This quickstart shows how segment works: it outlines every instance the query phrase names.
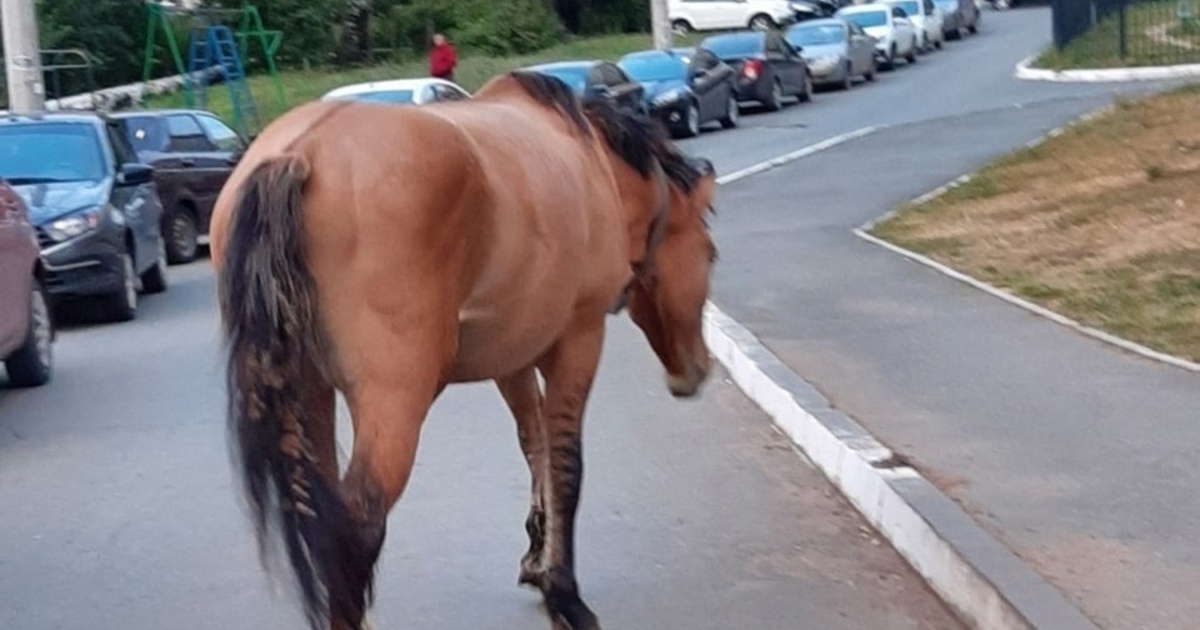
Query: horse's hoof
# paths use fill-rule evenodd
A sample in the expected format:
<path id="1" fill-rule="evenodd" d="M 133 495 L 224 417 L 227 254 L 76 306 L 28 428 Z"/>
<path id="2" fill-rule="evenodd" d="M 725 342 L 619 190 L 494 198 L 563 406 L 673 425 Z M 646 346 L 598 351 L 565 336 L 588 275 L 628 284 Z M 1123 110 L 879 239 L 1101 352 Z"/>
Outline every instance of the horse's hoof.
<path id="1" fill-rule="evenodd" d="M 518 579 L 518 585 L 525 586 L 529 586 L 539 590 L 544 590 L 545 577 L 544 573 L 536 571 L 522 564 Z"/>

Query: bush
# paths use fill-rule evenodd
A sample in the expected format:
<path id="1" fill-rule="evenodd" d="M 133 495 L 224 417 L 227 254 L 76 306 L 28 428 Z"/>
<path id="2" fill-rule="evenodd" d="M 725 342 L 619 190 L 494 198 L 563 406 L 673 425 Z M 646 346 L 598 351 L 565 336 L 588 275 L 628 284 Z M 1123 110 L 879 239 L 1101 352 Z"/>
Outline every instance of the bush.
<path id="1" fill-rule="evenodd" d="M 561 30 L 555 14 L 542 0 L 508 0 L 502 3 L 491 0 L 459 0 L 455 3 L 444 0 L 416 0 L 410 4 L 391 6 L 383 25 L 376 24 L 376 34 L 382 34 L 394 49 L 421 54 L 429 49 L 429 35 L 434 31 L 446 33 L 458 49 L 497 55 L 529 53 L 556 43 Z"/>

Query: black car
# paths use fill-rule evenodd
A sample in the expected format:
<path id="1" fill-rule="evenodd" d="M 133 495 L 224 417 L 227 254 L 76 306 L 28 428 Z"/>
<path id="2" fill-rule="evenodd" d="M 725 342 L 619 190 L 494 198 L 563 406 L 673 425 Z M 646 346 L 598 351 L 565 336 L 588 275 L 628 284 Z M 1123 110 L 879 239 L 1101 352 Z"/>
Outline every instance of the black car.
<path id="1" fill-rule="evenodd" d="M 802 103 L 812 100 L 813 83 L 810 71 L 800 52 L 787 42 L 780 31 L 773 29 L 730 33 L 711 36 L 702 41 L 698 48 L 709 51 L 734 69 L 737 77 L 737 97 L 739 101 L 757 101 L 771 111 L 782 109 L 784 97 L 796 96 Z"/>
<path id="2" fill-rule="evenodd" d="M 737 126 L 739 110 L 736 94 L 735 75 L 733 69 L 708 51 L 689 48 L 678 48 L 670 50 L 651 50 L 628 54 L 618 62 L 618 66 L 644 87 L 647 106 L 650 113 L 660 119 L 676 137 L 692 137 L 698 135 L 702 126 L 717 120 L 725 129 Z"/>
<path id="3" fill-rule="evenodd" d="M 0 173 L 28 205 L 44 263 L 46 290 L 55 299 L 87 298 L 103 300 L 112 319 L 122 321 L 136 317 L 139 292 L 156 293 L 167 290 L 167 260 L 160 224 L 163 210 L 153 180 L 153 168 L 140 162 L 128 142 L 120 121 L 95 113 L 54 113 L 32 117 L 13 115 L 0 116 Z"/>
<path id="4" fill-rule="evenodd" d="M 161 230 L 166 238 L 168 262 L 178 264 L 190 262 L 197 257 L 199 246 L 207 244 L 210 219 L 217 197 L 248 145 L 248 141 L 213 113 L 199 110 L 142 110 L 111 114 L 114 118 L 123 121 L 126 135 L 141 161 L 154 167 L 156 186 L 164 209 Z"/>
<path id="5" fill-rule="evenodd" d="M 647 113 L 647 108 L 644 101 L 644 89 L 641 84 L 632 79 L 614 63 L 602 60 L 588 60 L 586 61 L 567 61 L 542 64 L 523 68 L 524 71 L 530 71 L 554 77 L 564 82 L 585 102 L 593 100 L 607 100 L 622 108 L 641 113 Z"/>

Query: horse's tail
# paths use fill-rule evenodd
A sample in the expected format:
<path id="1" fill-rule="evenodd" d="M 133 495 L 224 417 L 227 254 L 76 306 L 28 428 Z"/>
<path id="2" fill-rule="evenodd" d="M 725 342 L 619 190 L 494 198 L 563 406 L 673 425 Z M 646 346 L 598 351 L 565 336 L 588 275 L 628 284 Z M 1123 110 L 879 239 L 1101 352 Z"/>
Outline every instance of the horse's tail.
<path id="1" fill-rule="evenodd" d="M 331 584 L 341 583 L 340 566 L 353 567 L 354 561 L 341 558 L 345 536 L 353 536 L 352 518 L 339 493 L 320 474 L 310 438 L 315 418 L 305 403 L 307 390 L 318 385 L 311 380 L 316 376 L 328 383 L 332 360 L 318 313 L 317 288 L 305 257 L 303 218 L 303 189 L 312 170 L 308 161 L 300 155 L 284 155 L 264 160 L 246 179 L 232 216 L 224 263 L 219 280 L 221 311 L 229 351 L 227 369 L 228 421 L 236 469 L 240 470 L 262 552 L 267 557 L 269 533 L 276 532 L 282 539 L 302 595 L 305 611 L 313 628 L 326 626 L 331 606 L 342 611 L 346 602 L 330 601 Z"/>

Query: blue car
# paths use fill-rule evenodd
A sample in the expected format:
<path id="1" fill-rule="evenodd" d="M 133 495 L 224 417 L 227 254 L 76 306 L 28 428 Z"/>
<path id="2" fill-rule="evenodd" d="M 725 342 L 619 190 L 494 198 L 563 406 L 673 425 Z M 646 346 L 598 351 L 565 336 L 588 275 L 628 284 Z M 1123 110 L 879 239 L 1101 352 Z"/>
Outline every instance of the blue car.
<path id="1" fill-rule="evenodd" d="M 631 53 L 620 59 L 618 65 L 629 77 L 643 85 L 647 111 L 664 124 L 674 137 L 693 137 L 699 134 L 702 127 L 712 122 L 719 122 L 723 128 L 732 128 L 737 125 L 739 113 L 734 70 L 710 51 L 690 48 L 678 48 L 669 50 L 653 50 Z"/>

